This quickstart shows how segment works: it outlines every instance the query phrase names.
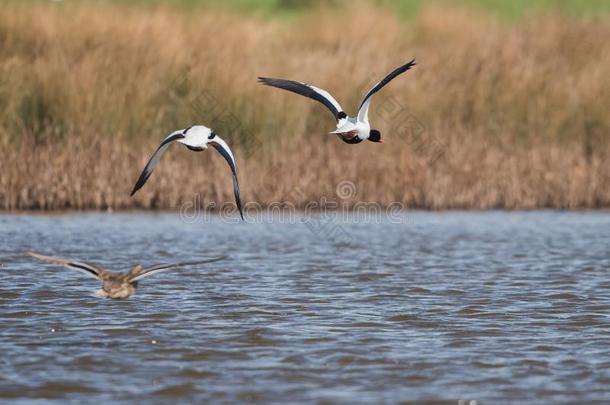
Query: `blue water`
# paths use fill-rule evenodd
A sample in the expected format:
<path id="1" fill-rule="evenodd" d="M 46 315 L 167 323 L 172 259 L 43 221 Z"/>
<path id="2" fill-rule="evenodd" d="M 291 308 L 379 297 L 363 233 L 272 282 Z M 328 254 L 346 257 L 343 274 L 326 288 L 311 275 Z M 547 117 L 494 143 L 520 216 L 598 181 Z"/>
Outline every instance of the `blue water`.
<path id="1" fill-rule="evenodd" d="M 218 217 L 188 221 L 176 214 L 121 214 L 1 215 L 0 224 L 0 400 L 28 401 L 45 399 L 56 403 L 105 401 L 163 403 L 172 402 L 309 402 L 370 403 L 409 401 L 456 403 L 565 403 L 610 401 L 610 214 L 534 212 L 440 213 L 404 213 L 397 219 L 371 218 L 365 221 L 310 216 L 290 223 L 264 217 L 253 223 L 228 223 Z M 23 253 L 28 250 L 91 261 L 112 270 L 127 270 L 131 265 L 187 261 L 228 254 L 225 261 L 163 273 L 141 280 L 136 295 L 124 301 L 95 297 L 99 282 L 78 272 L 38 262 Z"/>

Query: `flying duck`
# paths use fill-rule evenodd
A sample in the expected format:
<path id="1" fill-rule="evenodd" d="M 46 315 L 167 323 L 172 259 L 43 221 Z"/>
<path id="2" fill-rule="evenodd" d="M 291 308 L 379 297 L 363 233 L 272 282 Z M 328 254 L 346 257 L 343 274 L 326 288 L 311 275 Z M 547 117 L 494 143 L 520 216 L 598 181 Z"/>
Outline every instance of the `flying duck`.
<path id="1" fill-rule="evenodd" d="M 199 125 L 175 131 L 166 137 L 162 142 L 148 162 L 137 181 L 131 193 L 131 197 L 145 184 L 162 155 L 168 148 L 171 142 L 176 141 L 184 145 L 191 151 L 200 152 L 208 148 L 208 144 L 212 146 L 225 158 L 231 170 L 233 178 L 233 185 L 236 204 L 241 216 L 242 220 L 244 219 L 240 197 L 240 193 L 236 167 L 234 156 L 226 142 L 212 130 L 202 125 Z"/>
<path id="2" fill-rule="evenodd" d="M 368 112 L 372 96 L 396 77 L 415 66 L 415 59 L 410 62 L 397 68 L 370 89 L 362 100 L 356 117 L 348 117 L 340 105 L 332 95 L 326 91 L 306 83 L 289 80 L 259 77 L 259 82 L 262 84 L 279 88 L 293 92 L 318 101 L 325 105 L 332 113 L 336 121 L 336 130 L 330 133 L 335 134 L 346 143 L 352 144 L 356 144 L 368 139 L 370 141 L 379 143 L 383 143 L 380 131 L 375 129 L 371 129 L 368 119 Z"/>
<path id="3" fill-rule="evenodd" d="M 99 296 L 116 299 L 126 298 L 134 294 L 137 286 L 137 282 L 141 279 L 160 272 L 185 266 L 198 265 L 218 261 L 226 258 L 227 256 L 218 257 L 196 262 L 188 262 L 173 264 L 162 264 L 144 268 L 139 265 L 133 266 L 129 271 L 122 273 L 113 272 L 93 264 L 76 260 L 62 258 L 42 255 L 32 252 L 26 252 L 31 256 L 43 262 L 52 264 L 61 265 L 87 274 L 94 277 L 102 282 L 102 287 L 98 292 Z"/>

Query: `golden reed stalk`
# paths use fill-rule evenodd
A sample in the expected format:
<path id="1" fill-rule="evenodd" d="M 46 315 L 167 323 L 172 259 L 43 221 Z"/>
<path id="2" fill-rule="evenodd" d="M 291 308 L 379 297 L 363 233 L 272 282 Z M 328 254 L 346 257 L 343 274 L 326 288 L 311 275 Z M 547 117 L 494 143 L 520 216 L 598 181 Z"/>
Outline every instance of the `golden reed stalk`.
<path id="1" fill-rule="evenodd" d="M 233 201 L 230 173 L 222 159 L 210 151 L 200 155 L 175 146 L 166 154 L 147 185 L 132 200 L 128 194 L 144 164 L 164 136 L 173 130 L 201 122 L 228 139 L 236 154 L 244 202 L 269 203 L 288 200 L 299 206 L 325 196 L 334 198 L 336 185 L 346 180 L 354 183 L 357 192 L 345 202 L 372 201 L 384 204 L 399 202 L 410 208 L 597 208 L 610 206 L 609 128 L 610 124 L 610 20 L 598 17 L 586 19 L 559 15 L 536 16 L 515 23 L 500 22 L 491 15 L 429 6 L 416 19 L 401 19 L 382 9 L 358 7 L 339 19 L 333 14 L 317 12 L 298 19 L 266 20 L 218 11 L 88 5 L 70 6 L 60 4 L 0 5 L 0 210 L 140 208 L 174 209 L 199 194 L 201 203 Z M 332 117 L 322 106 L 298 96 L 257 84 L 256 75 L 291 78 L 309 82 L 332 92 L 352 115 L 365 89 L 392 69 L 415 57 L 419 66 L 391 83 L 374 100 L 370 120 L 383 134 L 386 144 L 346 145 L 326 133 L 334 128 Z"/>

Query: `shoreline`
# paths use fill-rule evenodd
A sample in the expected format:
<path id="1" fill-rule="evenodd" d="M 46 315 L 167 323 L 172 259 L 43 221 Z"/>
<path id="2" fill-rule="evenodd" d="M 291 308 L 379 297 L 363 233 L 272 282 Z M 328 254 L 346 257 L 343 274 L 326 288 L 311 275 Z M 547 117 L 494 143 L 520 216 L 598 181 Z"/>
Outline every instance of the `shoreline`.
<path id="1" fill-rule="evenodd" d="M 517 214 L 530 213 L 561 213 L 586 214 L 591 213 L 610 214 L 610 207 L 602 208 L 565 209 L 545 208 L 523 209 L 505 209 L 501 208 L 483 209 L 432 209 L 416 208 L 397 211 L 396 214 L 403 215 L 407 215 L 413 213 L 436 214 L 449 214 L 460 213 L 464 214 L 513 213 Z M 108 215 L 180 215 L 180 210 L 160 209 L 135 209 L 99 210 L 93 209 L 75 210 L 77 209 L 58 210 L 0 210 L 0 216 L 50 216 L 103 214 Z M 353 214 L 358 214 L 357 210 L 325 210 L 310 211 L 297 209 L 293 212 L 297 215 L 322 215 L 326 212 L 331 214 L 344 213 L 348 215 Z M 223 213 L 219 210 L 215 211 L 208 211 L 207 215 L 218 217 L 222 217 Z M 271 216 L 273 213 L 265 207 L 262 214 Z M 239 218 L 235 214 L 229 217 Z M 245 211 L 244 215 L 247 216 Z"/>

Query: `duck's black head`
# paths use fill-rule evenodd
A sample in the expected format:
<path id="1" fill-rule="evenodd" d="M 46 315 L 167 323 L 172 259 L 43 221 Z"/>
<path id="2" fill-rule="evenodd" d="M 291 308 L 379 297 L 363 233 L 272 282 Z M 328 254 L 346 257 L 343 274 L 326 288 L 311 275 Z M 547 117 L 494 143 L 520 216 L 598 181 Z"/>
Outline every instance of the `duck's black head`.
<path id="1" fill-rule="evenodd" d="M 379 143 L 384 143 L 384 142 L 381 138 L 381 132 L 375 129 L 370 130 L 368 141 Z"/>

